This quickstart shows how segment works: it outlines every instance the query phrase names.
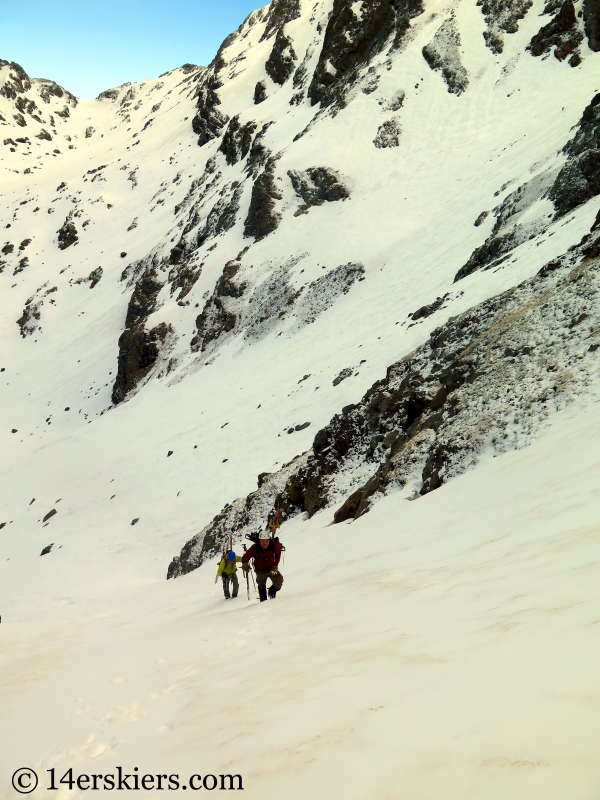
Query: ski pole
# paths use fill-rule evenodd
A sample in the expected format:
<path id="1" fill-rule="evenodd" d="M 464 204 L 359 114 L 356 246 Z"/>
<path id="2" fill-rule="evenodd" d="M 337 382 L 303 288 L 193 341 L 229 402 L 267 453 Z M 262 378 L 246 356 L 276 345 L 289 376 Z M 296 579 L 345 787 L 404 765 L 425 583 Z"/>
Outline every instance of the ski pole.
<path id="1" fill-rule="evenodd" d="M 247 589 L 247 597 L 248 601 L 250 600 L 249 591 L 249 586 L 248 573 L 246 573 Z"/>

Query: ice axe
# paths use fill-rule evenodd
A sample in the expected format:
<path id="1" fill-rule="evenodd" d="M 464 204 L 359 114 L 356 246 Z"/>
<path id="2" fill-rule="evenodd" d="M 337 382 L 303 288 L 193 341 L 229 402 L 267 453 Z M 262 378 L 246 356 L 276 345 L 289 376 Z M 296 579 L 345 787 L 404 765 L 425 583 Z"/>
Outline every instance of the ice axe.
<path id="1" fill-rule="evenodd" d="M 248 601 L 250 600 L 249 591 L 249 586 L 248 571 L 246 571 L 245 576 L 246 574 L 247 590 L 247 597 Z M 246 552 L 247 548 L 245 544 L 242 544 L 244 552 Z"/>

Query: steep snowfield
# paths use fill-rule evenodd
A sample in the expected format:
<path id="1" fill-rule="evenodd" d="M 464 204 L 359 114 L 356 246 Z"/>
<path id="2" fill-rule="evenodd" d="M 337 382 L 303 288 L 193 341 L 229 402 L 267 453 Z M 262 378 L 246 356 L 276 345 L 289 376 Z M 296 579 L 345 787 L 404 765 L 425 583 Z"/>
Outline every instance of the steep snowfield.
<path id="1" fill-rule="evenodd" d="M 488 451 L 477 468 L 413 503 L 393 493 L 351 525 L 331 526 L 334 508 L 284 523 L 285 585 L 276 605 L 222 601 L 213 561 L 177 581 L 164 581 L 170 558 L 226 504 L 254 490 L 258 473 L 273 472 L 310 447 L 316 432 L 451 317 L 528 278 L 587 235 L 600 205 L 597 196 L 558 219 L 540 190 L 519 220 L 536 231 L 503 262 L 453 283 L 456 273 L 492 232 L 494 215 L 472 224 L 532 177 L 548 186 L 567 158 L 562 150 L 598 89 L 598 55 L 581 43 L 581 65 L 534 57 L 524 49 L 548 18 L 537 0 L 496 54 L 484 44 L 485 18 L 475 4 L 431 2 L 412 19 L 399 48 L 381 47 L 359 71 L 340 107 L 312 105 L 306 95 L 322 49 L 331 3 L 305 4 L 283 29 L 307 75 L 277 83 L 264 71 L 274 45 L 268 9 L 253 13 L 208 69 L 187 65 L 154 81 L 120 87 L 91 102 L 77 101 L 50 82 L 30 81 L 1 61 L 0 84 L 14 86 L 0 95 L 0 219 L 5 238 L 0 243 L 0 420 L 0 613 L 2 617 L 2 797 L 13 797 L 8 778 L 19 765 L 104 773 L 118 766 L 152 772 L 241 772 L 250 796 L 434 797 L 591 797 L 598 781 L 594 683 L 596 599 L 596 407 L 583 401 L 550 418 L 551 427 L 531 447 L 493 459 Z M 351 196 L 296 212 L 303 203 L 287 174 L 316 167 L 335 172 Z M 263 239 L 244 234 L 256 186 L 272 169 L 275 225 Z M 111 400 L 119 364 L 140 354 L 151 355 L 116 407 Z M 118 346 L 135 296 L 146 278 L 157 291 L 129 326 L 131 349 Z M 243 157 L 223 140 L 236 114 L 255 144 Z M 336 270 L 345 264 L 363 265 L 346 292 L 338 290 Z M 446 294 L 444 307 L 412 326 L 408 314 Z M 192 345 L 203 310 L 211 321 L 204 351 Z M 443 67 L 431 69 L 421 51 L 433 41 Z M 449 92 L 443 68 L 460 77 L 462 92 Z M 58 230 L 69 236 L 73 223 L 78 241 L 60 250 Z M 223 270 L 232 259 L 238 267 L 222 295 Z M 198 147 L 205 111 L 214 136 Z M 219 106 L 211 105 L 209 83 L 217 74 Z M 265 101 L 254 104 L 256 83 L 264 82 Z M 232 219 L 213 222 L 226 205 Z M 353 376 L 332 385 L 346 367 Z M 354 3 L 357 21 L 368 12 Z"/>
<path id="2" fill-rule="evenodd" d="M 30 560 L 27 600 L 21 600 L 19 617 L 3 627 L 3 776 L 21 764 L 62 773 L 71 765 L 76 774 L 107 774 L 122 766 L 129 772 L 199 774 L 241 773 L 247 796 L 383 798 L 411 797 L 492 798 L 593 798 L 598 784 L 597 622 L 600 614 L 599 581 L 598 408 L 580 412 L 575 407 L 529 448 L 493 460 L 414 503 L 391 495 L 354 524 L 330 527 L 327 512 L 285 525 L 285 585 L 277 602 L 258 605 L 253 593 L 225 603 L 213 579 L 215 563 L 208 563 L 184 579 L 164 582 L 158 574 L 142 583 L 138 545 L 122 537 L 118 555 L 108 544 L 109 536 L 61 549 L 52 558 Z M 150 505 L 150 514 L 162 504 L 157 497 Z"/>

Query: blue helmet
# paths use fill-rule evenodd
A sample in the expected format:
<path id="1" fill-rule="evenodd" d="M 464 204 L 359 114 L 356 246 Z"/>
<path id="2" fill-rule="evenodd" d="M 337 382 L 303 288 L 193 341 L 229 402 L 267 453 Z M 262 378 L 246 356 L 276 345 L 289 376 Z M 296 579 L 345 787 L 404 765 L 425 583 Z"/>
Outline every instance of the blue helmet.
<path id="1" fill-rule="evenodd" d="M 236 558 L 236 555 L 234 551 L 229 551 L 227 554 L 227 560 L 230 562 L 235 562 Z"/>

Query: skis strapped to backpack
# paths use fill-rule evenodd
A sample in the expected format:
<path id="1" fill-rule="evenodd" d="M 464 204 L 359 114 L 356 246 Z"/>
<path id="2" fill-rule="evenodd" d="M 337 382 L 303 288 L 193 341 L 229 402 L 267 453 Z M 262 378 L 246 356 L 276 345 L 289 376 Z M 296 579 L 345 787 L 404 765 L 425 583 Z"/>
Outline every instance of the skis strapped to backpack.
<path id="1" fill-rule="evenodd" d="M 275 531 L 280 528 L 281 509 L 277 511 L 274 517 L 269 515 L 266 529 L 270 529 L 271 533 L 271 539 L 277 542 L 281 548 L 282 552 L 286 550 L 285 546 L 281 542 L 278 536 L 275 535 Z M 255 533 L 250 533 L 246 534 L 246 538 L 254 544 L 258 544 L 259 536 L 261 529 Z"/>

